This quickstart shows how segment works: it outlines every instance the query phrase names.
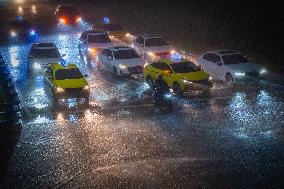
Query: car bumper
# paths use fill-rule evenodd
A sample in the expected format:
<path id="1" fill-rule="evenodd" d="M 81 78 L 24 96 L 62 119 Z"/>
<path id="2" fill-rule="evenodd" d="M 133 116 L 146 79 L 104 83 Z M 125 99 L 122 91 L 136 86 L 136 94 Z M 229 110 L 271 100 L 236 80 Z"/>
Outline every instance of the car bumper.
<path id="1" fill-rule="evenodd" d="M 72 89 L 64 89 L 64 92 L 59 93 L 57 92 L 53 92 L 55 98 L 63 99 L 66 98 L 89 98 L 89 93 L 91 92 L 87 91 L 82 90 L 84 89 L 79 89 L 76 88 Z"/>
<path id="2" fill-rule="evenodd" d="M 137 66 L 133 67 L 128 67 L 124 69 L 120 69 L 120 70 L 119 74 L 122 75 L 129 75 L 127 76 L 132 75 L 141 75 L 143 72 L 143 70 L 141 66 Z"/>
<path id="3" fill-rule="evenodd" d="M 212 89 L 213 83 L 210 81 L 201 81 L 203 82 L 198 82 L 184 83 L 184 91 L 200 91 L 209 90 L 211 87 Z"/>

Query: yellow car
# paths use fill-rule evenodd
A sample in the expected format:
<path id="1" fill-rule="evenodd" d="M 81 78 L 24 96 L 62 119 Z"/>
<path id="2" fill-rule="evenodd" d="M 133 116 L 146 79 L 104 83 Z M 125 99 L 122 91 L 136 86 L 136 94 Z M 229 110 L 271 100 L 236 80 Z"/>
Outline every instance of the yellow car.
<path id="1" fill-rule="evenodd" d="M 147 83 L 153 86 L 155 81 L 159 75 L 162 75 L 164 80 L 168 85 L 173 90 L 176 95 L 181 95 L 187 91 L 208 91 L 212 84 L 211 79 L 209 75 L 203 71 L 193 63 L 185 59 L 181 59 L 177 62 L 170 59 L 161 59 L 156 62 L 149 64 L 145 65 L 144 70 L 143 76 Z"/>
<path id="2" fill-rule="evenodd" d="M 70 98 L 84 98 L 85 100 L 85 104 L 89 104 L 89 98 L 90 88 L 86 80 L 78 68 L 75 64 L 69 64 L 69 65 L 65 67 L 60 64 L 53 64 L 49 65 L 45 72 L 45 77 L 48 82 L 52 88 L 52 91 L 55 103 L 57 103 L 59 99 Z"/>

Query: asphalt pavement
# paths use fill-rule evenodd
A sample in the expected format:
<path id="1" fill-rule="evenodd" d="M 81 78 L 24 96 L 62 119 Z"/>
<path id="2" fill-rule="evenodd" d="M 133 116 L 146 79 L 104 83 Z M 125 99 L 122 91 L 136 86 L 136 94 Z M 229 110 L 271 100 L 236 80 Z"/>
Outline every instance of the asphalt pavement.
<path id="1" fill-rule="evenodd" d="M 173 111 L 168 113 L 160 113 L 153 106 L 151 98 L 145 94 L 145 87 L 143 81 L 136 81 L 128 78 L 114 79 L 111 74 L 88 66 L 83 57 L 79 55 L 77 46 L 80 33 L 90 26 L 87 21 L 78 28 L 60 28 L 53 26 L 48 33 L 40 34 L 39 41 L 54 42 L 65 57 L 67 63 L 75 63 L 87 77 L 91 89 L 90 100 L 90 107 L 86 108 L 78 101 L 70 99 L 60 103 L 59 108 L 54 106 L 50 90 L 46 86 L 42 76 L 28 77 L 27 70 L 27 54 L 31 45 L 26 43 L 4 44 L 0 49 L 3 59 L 9 63 L 20 98 L 23 111 L 23 125 L 20 133 L 14 134 L 1 133 L 0 143 L 1 151 L 1 168 L 4 173 L 1 180 L 0 187 L 7 188 L 284 188 L 283 182 L 284 164 L 284 91 L 282 86 L 272 82 L 263 80 L 255 82 L 230 86 L 216 81 L 209 97 L 198 94 L 189 94 L 182 98 L 174 97 L 175 106 Z M 48 7 L 37 10 L 37 14 L 52 7 L 34 4 L 38 7 Z M 11 16 L 14 10 L 19 10 L 15 8 L 11 10 Z"/>

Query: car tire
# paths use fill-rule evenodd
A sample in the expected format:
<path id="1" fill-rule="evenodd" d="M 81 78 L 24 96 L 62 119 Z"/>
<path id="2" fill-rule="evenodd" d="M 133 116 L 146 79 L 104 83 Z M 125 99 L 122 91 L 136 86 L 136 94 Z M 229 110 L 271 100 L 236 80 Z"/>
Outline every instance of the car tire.
<path id="1" fill-rule="evenodd" d="M 229 73 L 227 73 L 225 77 L 225 81 L 229 84 L 232 84 L 233 82 L 233 78 L 231 74 Z"/>
<path id="2" fill-rule="evenodd" d="M 152 90 L 154 87 L 154 82 L 151 76 L 147 76 L 146 78 L 146 82 L 150 87 Z"/>
<path id="3" fill-rule="evenodd" d="M 176 81 L 173 85 L 173 89 L 174 93 L 178 96 L 182 96 L 183 95 L 183 91 L 182 91 L 180 86 Z"/>
<path id="4" fill-rule="evenodd" d="M 117 79 L 118 75 L 116 67 L 113 67 L 113 69 L 112 74 L 115 79 L 116 77 Z"/>
<path id="5" fill-rule="evenodd" d="M 85 107 L 89 107 L 89 97 L 88 97 L 84 99 L 84 105 Z"/>

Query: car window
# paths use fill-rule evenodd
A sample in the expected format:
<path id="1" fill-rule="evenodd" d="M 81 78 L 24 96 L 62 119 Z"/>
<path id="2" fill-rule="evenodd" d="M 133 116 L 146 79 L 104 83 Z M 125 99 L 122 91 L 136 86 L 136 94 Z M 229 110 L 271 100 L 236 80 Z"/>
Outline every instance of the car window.
<path id="1" fill-rule="evenodd" d="M 200 71 L 200 68 L 195 65 L 194 63 L 190 62 L 181 62 L 179 63 L 175 63 L 171 65 L 172 68 L 175 73 L 182 73 L 195 72 Z"/>
<path id="2" fill-rule="evenodd" d="M 162 70 L 171 70 L 171 69 L 167 64 L 160 62 L 155 62 L 157 63 L 153 63 L 152 66 L 152 67 Z"/>
<path id="3" fill-rule="evenodd" d="M 87 32 L 83 32 L 81 35 L 80 40 L 83 41 L 81 40 L 86 41 L 87 37 Z"/>
<path id="4" fill-rule="evenodd" d="M 222 58 L 225 65 L 230 64 L 234 64 L 247 63 L 249 60 L 242 55 L 240 54 L 233 54 L 229 55 L 224 55 Z"/>
<path id="5" fill-rule="evenodd" d="M 59 53 L 58 49 L 54 48 L 50 49 L 33 49 L 32 51 L 32 55 L 36 58 L 58 58 L 60 57 L 60 53 Z"/>
<path id="6" fill-rule="evenodd" d="M 46 73 L 48 77 L 53 78 L 53 73 L 52 68 L 48 67 L 46 71 Z"/>
<path id="7" fill-rule="evenodd" d="M 209 54 L 206 54 L 202 57 L 206 60 L 214 63 L 221 62 L 221 58 L 219 56 L 212 53 L 207 53 Z"/>
<path id="8" fill-rule="evenodd" d="M 107 34 L 98 34 L 94 35 L 90 34 L 88 36 L 88 42 L 91 43 L 110 43 L 111 41 Z"/>
<path id="9" fill-rule="evenodd" d="M 133 49 L 123 49 L 125 50 L 121 50 L 113 51 L 114 57 L 116 59 L 127 59 L 138 58 L 140 57 L 137 52 Z"/>
<path id="10" fill-rule="evenodd" d="M 107 57 L 111 57 L 111 59 L 113 59 L 113 55 L 111 51 L 112 50 L 107 49 L 106 51 L 106 55 Z"/>
<path id="11" fill-rule="evenodd" d="M 136 42 L 140 44 L 144 44 L 144 41 L 142 37 L 138 37 L 136 40 Z"/>
<path id="12" fill-rule="evenodd" d="M 167 44 L 167 43 L 164 39 L 160 38 L 150 38 L 145 40 L 145 44 L 147 47 L 156 46 L 166 46 Z"/>
<path id="13" fill-rule="evenodd" d="M 69 69 L 60 69 L 55 71 L 55 76 L 56 80 L 60 80 L 73 79 L 78 79 L 83 78 L 83 77 L 79 69 L 77 68 L 73 68 Z"/>

